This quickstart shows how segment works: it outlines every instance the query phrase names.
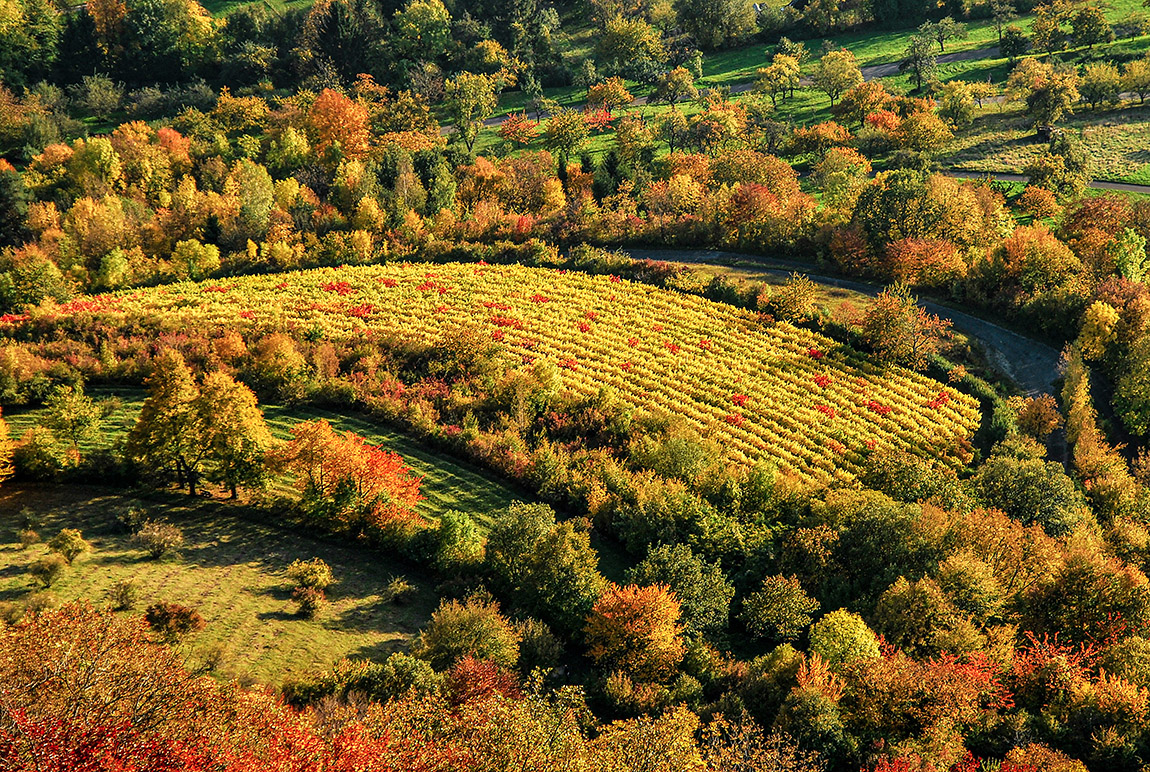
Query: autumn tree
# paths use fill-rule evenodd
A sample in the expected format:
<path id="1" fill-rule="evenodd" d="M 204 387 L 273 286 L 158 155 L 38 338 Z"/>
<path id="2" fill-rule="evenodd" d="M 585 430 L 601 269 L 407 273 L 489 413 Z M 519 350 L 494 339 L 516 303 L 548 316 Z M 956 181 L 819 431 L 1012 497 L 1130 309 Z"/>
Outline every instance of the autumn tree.
<path id="1" fill-rule="evenodd" d="M 603 109 L 612 114 L 616 109 L 621 109 L 629 106 L 634 98 L 627 89 L 622 79 L 618 77 L 613 77 L 605 80 L 588 88 L 587 99 L 587 104 L 592 107 Z"/>
<path id="2" fill-rule="evenodd" d="M 1091 49 L 1097 44 L 1108 42 L 1113 39 L 1113 31 L 1103 11 L 1096 6 L 1087 4 L 1076 12 L 1071 21 L 1074 40 L 1077 45 L 1084 45 Z"/>
<path id="3" fill-rule="evenodd" d="M 400 52 L 406 59 L 434 61 L 443 55 L 451 39 L 451 16 L 440 0 L 409 0 L 401 11 L 397 12 L 393 18 L 393 26 L 398 34 Z"/>
<path id="4" fill-rule="evenodd" d="M 292 438 L 281 452 L 281 464 L 295 476 L 296 486 L 311 515 L 322 522 L 344 528 L 358 534 L 395 525 L 403 525 L 419 519 L 413 508 L 424 498 L 420 493 L 421 478 L 415 476 L 399 455 L 370 444 L 362 437 L 351 432 L 337 433 L 325 419 L 298 423 L 291 431 Z"/>
<path id="5" fill-rule="evenodd" d="M 546 148 L 558 154 L 560 166 L 565 168 L 574 154 L 576 154 L 587 138 L 589 131 L 586 118 L 581 111 L 567 108 L 560 108 L 552 114 L 544 129 L 543 142 Z"/>
<path id="6" fill-rule="evenodd" d="M 590 656 L 600 666 L 624 671 L 627 675 L 641 681 L 662 681 L 674 671 L 685 651 L 681 636 L 679 601 L 667 586 L 610 585 L 594 606 L 587 620 L 585 631 Z"/>
<path id="7" fill-rule="evenodd" d="M 680 0 L 676 5 L 680 22 L 685 30 L 696 38 L 704 49 L 712 49 L 735 45 L 747 39 L 756 29 L 756 11 L 751 0 Z"/>
<path id="8" fill-rule="evenodd" d="M 662 37 L 654 27 L 641 17 L 613 15 L 606 22 L 597 38 L 595 49 L 598 60 L 608 74 L 617 74 L 641 81 L 649 81 L 652 75 L 664 68 L 667 54 Z M 592 90 L 597 84 L 588 83 L 588 102 L 592 103 Z"/>
<path id="9" fill-rule="evenodd" d="M 267 456 L 273 445 L 273 440 L 253 392 L 246 386 L 237 382 L 225 372 L 218 371 L 205 376 L 192 408 L 200 416 L 198 441 L 203 445 L 207 466 L 206 475 L 209 480 L 225 485 L 229 490 L 232 498 L 237 498 L 238 486 L 251 487 L 262 486 L 268 475 Z"/>
<path id="10" fill-rule="evenodd" d="M 367 155 L 370 143 L 369 116 L 367 109 L 364 105 L 331 89 L 324 89 L 308 109 L 308 122 L 313 148 L 329 167 L 334 168 L 342 159 L 361 159 Z"/>
<path id="11" fill-rule="evenodd" d="M 152 363 L 152 374 L 144 381 L 148 394 L 135 425 L 129 434 L 126 449 L 127 455 L 148 468 L 174 472 L 179 486 L 188 485 L 189 495 L 195 495 L 198 483 L 198 461 L 200 456 L 198 416 L 192 407 L 198 393 L 193 377 L 182 356 L 176 351 L 169 349 L 161 353 Z"/>
<path id="12" fill-rule="evenodd" d="M 0 413 L 0 484 L 12 476 L 14 469 L 12 463 L 12 458 L 14 449 L 12 440 L 11 440 L 7 424 Z"/>
<path id="13" fill-rule="evenodd" d="M 968 37 L 968 32 L 964 24 L 955 21 L 953 17 L 947 16 L 936 22 L 926 22 L 918 28 L 920 33 L 938 43 L 940 49 L 940 53 L 945 52 L 945 42 L 952 40 L 960 40 Z"/>
<path id="14" fill-rule="evenodd" d="M 755 85 L 755 89 L 770 96 L 773 105 L 777 105 L 779 96 L 793 95 L 794 89 L 798 87 L 800 79 L 800 64 L 796 58 L 776 53 L 769 67 L 758 69 L 758 79 Z"/>
<path id="15" fill-rule="evenodd" d="M 950 322 L 928 312 L 920 306 L 905 284 L 897 284 L 880 293 L 864 316 L 861 326 L 862 339 L 873 349 L 880 360 L 900 364 L 917 369 L 924 368 L 930 355 L 937 352 L 950 327 Z"/>
<path id="16" fill-rule="evenodd" d="M 656 81 L 654 89 L 650 97 L 650 101 L 656 104 L 665 102 L 674 112 L 676 103 L 683 99 L 692 99 L 698 96 L 698 92 L 694 84 L 694 77 L 685 67 L 679 66 L 665 73 Z"/>
<path id="17" fill-rule="evenodd" d="M 1126 63 L 1123 69 L 1121 85 L 1122 91 L 1138 94 L 1140 104 L 1144 104 L 1147 96 L 1150 92 L 1150 55 Z"/>
<path id="18" fill-rule="evenodd" d="M 845 92 L 862 82 L 863 78 L 855 55 L 847 49 L 831 50 L 823 56 L 818 63 L 812 75 L 812 81 L 817 88 L 827 94 L 833 107 L 837 98 Z"/>
<path id="19" fill-rule="evenodd" d="M 485 120 L 494 112 L 498 104 L 498 91 L 495 76 L 462 72 L 445 83 L 445 101 L 447 110 L 458 135 L 464 143 L 469 154 L 472 149 Z"/>
<path id="20" fill-rule="evenodd" d="M 844 609 L 840 609 L 826 615 L 812 626 L 810 633 L 810 650 L 831 665 L 841 665 L 860 658 L 871 658 L 880 656 L 877 637 L 861 617 Z"/>
<path id="21" fill-rule="evenodd" d="M 1052 64 L 1034 59 L 1025 59 L 1012 70 L 1007 82 L 1007 94 L 1012 98 L 1020 98 L 1025 101 L 1027 114 L 1033 118 L 1036 126 L 1049 126 L 1057 122 L 1064 116 L 1072 113 L 1074 103 L 1078 101 L 1080 80 L 1077 71 L 1072 68 L 1057 68 Z"/>
<path id="22" fill-rule="evenodd" d="M 1115 104 L 1119 101 L 1122 84 L 1121 76 L 1117 67 L 1107 62 L 1086 64 L 1082 75 L 1079 90 L 1082 99 L 1090 104 L 1092 109 L 1098 109 L 1104 106 Z"/>

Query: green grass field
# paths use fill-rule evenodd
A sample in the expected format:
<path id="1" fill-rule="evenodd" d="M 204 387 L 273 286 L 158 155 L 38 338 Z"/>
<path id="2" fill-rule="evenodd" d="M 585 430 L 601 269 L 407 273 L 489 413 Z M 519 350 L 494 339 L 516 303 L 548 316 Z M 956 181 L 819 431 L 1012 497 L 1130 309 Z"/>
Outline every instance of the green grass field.
<path id="1" fill-rule="evenodd" d="M 512 501 L 530 499 L 530 493 L 519 490 L 478 468 L 444 455 L 399 432 L 375 424 L 363 418 L 310 408 L 263 405 L 263 411 L 273 434 L 280 439 L 287 439 L 292 426 L 301 421 L 326 418 L 336 429 L 358 433 L 373 443 L 400 454 L 417 474 L 423 477 L 422 493 L 427 499 L 418 506 L 426 517 L 434 518 L 451 509 L 467 512 L 481 525 L 489 524 L 492 513 L 509 505 Z M 116 399 L 117 407 L 105 420 L 100 445 L 109 445 L 126 435 L 135 422 L 145 395 L 141 390 L 94 389 L 91 393 L 95 399 Z M 18 437 L 42 421 L 42 409 L 5 412 L 4 417 L 13 436 Z M 272 482 L 271 493 L 291 493 L 290 480 L 278 479 Z M 82 447 L 80 451 L 91 451 L 94 447 Z"/>
<path id="2" fill-rule="evenodd" d="M 107 589 L 119 580 L 133 579 L 138 589 L 137 614 L 155 601 L 172 601 L 198 609 L 208 626 L 184 645 L 193 665 L 217 655 L 219 675 L 275 685 L 294 675 L 329 666 L 343 657 L 382 658 L 406 645 L 425 624 L 436 604 L 435 581 L 418 569 L 377 552 L 324 540 L 237 516 L 234 506 L 175 494 L 139 499 L 90 488 L 54 486 L 50 487 L 5 487 L 0 493 L 0 601 L 21 601 L 34 591 L 26 567 L 47 552 L 43 544 L 21 549 L 17 536 L 23 507 L 35 511 L 43 522 L 38 531 L 46 540 L 65 527 L 80 528 L 95 550 L 80 557 L 48 591 L 60 601 L 80 598 L 103 604 Z M 113 526 L 114 515 L 131 507 L 142 507 L 151 518 L 176 523 L 183 531 L 186 542 L 180 553 L 154 561 L 132 546 Z M 338 582 L 329 592 L 330 604 L 312 621 L 297 616 L 284 570 L 294 559 L 320 557 L 331 565 Z M 383 591 L 394 576 L 404 576 L 416 589 L 400 606 L 384 598 Z"/>

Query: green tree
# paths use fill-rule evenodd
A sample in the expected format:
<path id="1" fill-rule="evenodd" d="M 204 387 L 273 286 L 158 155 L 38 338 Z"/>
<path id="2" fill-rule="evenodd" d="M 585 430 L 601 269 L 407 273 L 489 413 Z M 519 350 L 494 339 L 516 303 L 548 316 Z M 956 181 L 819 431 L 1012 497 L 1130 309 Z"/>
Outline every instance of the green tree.
<path id="1" fill-rule="evenodd" d="M 1132 228 L 1126 227 L 1118 236 L 1107 249 L 1114 262 L 1119 275 L 1133 282 L 1142 282 L 1146 279 L 1149 267 L 1147 260 L 1147 239 Z"/>
<path id="2" fill-rule="evenodd" d="M 398 43 L 401 54 L 407 59 L 434 61 L 443 55 L 450 41 L 451 15 L 440 0 L 409 0 L 402 11 L 397 12 L 393 19 L 393 26 L 399 37 Z"/>
<path id="3" fill-rule="evenodd" d="M 973 123 L 975 111 L 975 98 L 969 83 L 961 80 L 952 80 L 944 84 L 939 100 L 938 114 L 953 126 L 958 127 L 967 126 Z"/>
<path id="4" fill-rule="evenodd" d="M 189 279 L 195 281 L 207 278 L 221 266 L 219 248 L 212 244 L 205 244 L 193 239 L 177 241 L 171 257 L 172 273 L 177 280 Z"/>
<path id="5" fill-rule="evenodd" d="M 685 30 L 696 38 L 702 47 L 712 49 L 735 45 L 744 41 L 756 31 L 756 12 L 752 0 L 676 0 L 679 20 Z"/>
<path id="6" fill-rule="evenodd" d="M 740 617 L 754 635 L 777 642 L 792 642 L 810 625 L 813 613 L 817 612 L 820 605 L 818 601 L 807 595 L 797 577 L 766 576 L 759 589 L 747 596 L 743 603 L 743 610 Z"/>
<path id="7" fill-rule="evenodd" d="M 440 671 L 449 668 L 457 661 L 466 656 L 488 660 L 504 668 L 513 669 L 518 661 L 520 636 L 510 621 L 501 614 L 498 604 L 485 602 L 478 598 L 470 598 L 462 602 L 443 600 L 432 615 L 427 628 L 421 633 L 413 646 L 413 653 Z"/>
<path id="8" fill-rule="evenodd" d="M 82 386 L 61 385 L 54 390 L 47 400 L 43 424 L 52 430 L 56 437 L 69 441 L 74 452 L 78 453 L 81 445 L 91 442 L 99 436 L 102 412 L 99 406 L 85 394 Z"/>
<path id="9" fill-rule="evenodd" d="M 1150 338 L 1142 336 L 1132 347 L 1125 359 L 1124 368 L 1118 379 L 1113 405 L 1130 433 L 1140 436 L 1147 436 L 1150 432 Z"/>
<path id="10" fill-rule="evenodd" d="M 979 470 L 974 479 L 976 489 L 984 505 L 998 508 L 1025 525 L 1040 524 L 1049 535 L 1061 536 L 1069 533 L 1089 516 L 1086 501 L 1060 463 L 1044 461 L 1038 458 L 1020 458 L 1004 453 L 995 453 Z"/>
<path id="11" fill-rule="evenodd" d="M 920 35 L 913 35 L 910 40 L 904 52 L 904 60 L 900 65 L 900 69 L 909 70 L 913 73 L 916 89 L 921 89 L 924 83 L 934 80 L 937 76 L 937 59 L 933 51 L 932 41 L 927 37 Z"/>
<path id="12" fill-rule="evenodd" d="M 958 40 L 968 38 L 968 32 L 964 24 L 955 21 L 950 15 L 936 22 L 926 22 L 919 27 L 919 33 L 938 43 L 941 52 L 945 52 L 945 43 L 949 40 Z"/>
<path id="13" fill-rule="evenodd" d="M 827 94 L 832 106 L 840 95 L 863 81 L 862 75 L 855 55 L 847 49 L 831 50 L 821 58 L 812 75 L 812 81 L 817 88 Z"/>
<path id="14" fill-rule="evenodd" d="M 844 609 L 840 609 L 826 615 L 812 626 L 810 632 L 810 651 L 816 654 L 833 667 L 861 658 L 871 658 L 880 656 L 877 637 L 861 617 Z"/>
<path id="15" fill-rule="evenodd" d="M 1030 49 L 1030 40 L 1021 28 L 1012 25 L 1005 28 L 1002 34 L 999 46 L 1001 54 L 1013 63 Z"/>
<path id="16" fill-rule="evenodd" d="M 991 0 L 990 7 L 994 24 L 996 29 L 1001 55 L 1008 55 L 1002 49 L 1004 37 L 1004 30 L 1010 23 L 1018 18 L 1017 10 L 1015 6 L 1014 0 Z"/>
<path id="17" fill-rule="evenodd" d="M 0 162 L 0 247 L 21 245 L 30 234 L 27 227 L 27 212 L 31 197 L 20 174 L 7 162 Z"/>
<path id="18" fill-rule="evenodd" d="M 728 623 L 729 606 L 734 595 L 734 589 L 727 580 L 719 564 L 708 562 L 694 553 L 689 546 L 680 544 L 671 546 L 663 545 L 653 547 L 644 559 L 629 574 L 630 581 L 642 586 L 667 585 L 680 602 L 683 622 L 688 630 L 695 633 L 707 633 L 725 629 Z"/>
<path id="19" fill-rule="evenodd" d="M 445 102 L 447 110 L 458 135 L 464 143 L 470 154 L 485 120 L 493 113 L 498 105 L 498 92 L 494 76 L 463 72 L 445 83 Z"/>
<path id="20" fill-rule="evenodd" d="M 597 557 L 586 532 L 569 521 L 557 524 L 553 510 L 544 505 L 514 504 L 497 516 L 488 536 L 485 566 L 495 588 L 526 612 L 549 623 L 552 628 L 572 636 L 583 628 L 585 619 L 606 587 L 606 581 L 597 570 Z"/>
<path id="21" fill-rule="evenodd" d="M 596 42 L 596 55 L 608 75 L 621 75 L 640 80 L 646 80 L 663 68 L 667 55 L 661 36 L 650 24 L 640 17 L 624 17 L 620 15 L 608 19 Z"/>
<path id="22" fill-rule="evenodd" d="M 435 538 L 435 552 L 433 560 L 437 569 L 446 575 L 451 576 L 474 569 L 482 563 L 484 552 L 484 543 L 478 527 L 470 516 L 463 512 L 452 510 L 440 516 Z"/>

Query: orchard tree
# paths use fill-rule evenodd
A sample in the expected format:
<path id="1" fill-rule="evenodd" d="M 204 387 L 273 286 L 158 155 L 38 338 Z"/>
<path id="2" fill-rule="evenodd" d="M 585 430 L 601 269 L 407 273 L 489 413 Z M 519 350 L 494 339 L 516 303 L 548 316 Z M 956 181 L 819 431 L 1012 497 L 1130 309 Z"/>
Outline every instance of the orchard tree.
<path id="1" fill-rule="evenodd" d="M 622 75 L 639 80 L 647 80 L 664 67 L 667 55 L 661 35 L 653 26 L 640 17 L 616 15 L 607 21 L 598 37 L 595 50 L 597 58 L 607 73 Z M 591 82 L 586 84 L 588 91 L 595 84 Z"/>
<path id="2" fill-rule="evenodd" d="M 627 89 L 622 79 L 618 77 L 612 77 L 588 88 L 587 99 L 587 105 L 605 110 L 610 114 L 615 110 L 629 107 L 635 98 Z"/>
<path id="3" fill-rule="evenodd" d="M 498 90 L 495 76 L 470 73 L 465 71 L 445 83 L 445 102 L 447 110 L 458 135 L 464 143 L 469 154 L 472 150 L 476 139 L 485 121 L 495 110 L 498 105 Z"/>
<path id="4" fill-rule="evenodd" d="M 1091 5 L 1085 5 L 1073 16 L 1071 24 L 1076 45 L 1084 45 L 1091 49 L 1097 44 L 1108 42 L 1113 39 L 1113 33 L 1104 13 L 1098 7 Z"/>
<path id="5" fill-rule="evenodd" d="M 910 70 L 913 74 L 916 89 L 921 89 L 924 83 L 934 80 L 937 76 L 937 59 L 933 51 L 932 40 L 922 35 L 912 35 L 904 53 L 904 60 L 900 65 L 901 70 Z"/>
<path id="6" fill-rule="evenodd" d="M 890 94 L 879 80 L 861 82 L 843 94 L 842 100 L 831 110 L 836 116 L 847 121 L 856 123 L 861 127 L 868 116 L 881 110 L 885 110 L 894 101 L 894 97 Z"/>
<path id="7" fill-rule="evenodd" d="M 654 89 L 649 100 L 655 104 L 662 103 L 668 104 L 673 112 L 675 109 L 675 104 L 682 99 L 694 99 L 699 95 L 694 83 L 694 77 L 685 67 L 679 66 L 665 73 L 656 81 Z"/>
<path id="8" fill-rule="evenodd" d="M 1073 104 L 1079 100 L 1079 76 L 1074 68 L 1057 68 L 1051 64 L 1033 59 L 1024 59 L 1011 73 L 1007 82 L 1007 95 L 1013 98 L 1020 98 L 1025 101 L 1027 113 L 1032 117 L 1036 126 L 1052 126 L 1064 116 L 1073 113 Z"/>
<path id="9" fill-rule="evenodd" d="M 941 52 L 945 52 L 945 43 L 949 40 L 958 40 L 968 38 L 968 33 L 964 24 L 955 21 L 950 15 L 936 22 L 927 22 L 919 27 L 920 34 L 938 43 Z"/>
<path id="10" fill-rule="evenodd" d="M 1014 0 L 991 0 L 990 7 L 992 15 L 992 19 L 997 33 L 1001 54 L 1006 55 L 1005 51 L 1001 50 L 1003 43 L 1004 31 L 1010 23 L 1018 18 L 1017 10 L 1015 5 Z"/>
<path id="11" fill-rule="evenodd" d="M 561 108 L 552 114 L 544 129 L 543 136 L 544 146 L 557 154 L 562 168 L 566 167 L 572 156 L 576 154 L 588 137 L 589 130 L 585 115 L 580 111 L 568 108 Z"/>
<path id="12" fill-rule="evenodd" d="M 1002 33 L 999 48 L 1001 54 L 1013 63 L 1025 54 L 1030 49 L 1030 41 L 1022 29 L 1010 24 Z"/>
<path id="13" fill-rule="evenodd" d="M 199 442 L 203 445 L 207 463 L 207 478 L 228 487 L 232 499 L 236 498 L 238 486 L 261 487 L 268 477 L 267 458 L 274 442 L 254 394 L 247 386 L 237 382 L 227 373 L 217 371 L 205 377 L 192 407 L 199 415 Z"/>
<path id="14" fill-rule="evenodd" d="M 1122 82 L 1118 68 L 1107 62 L 1098 62 L 1085 65 L 1079 88 L 1082 99 L 1090 104 L 1092 109 L 1119 103 Z"/>
<path id="15" fill-rule="evenodd" d="M 855 55 L 847 49 L 831 50 L 821 58 L 812 75 L 812 81 L 817 88 L 827 94 L 832 106 L 840 95 L 862 82 L 863 78 Z"/>
<path id="16" fill-rule="evenodd" d="M 793 95 L 794 89 L 798 87 L 800 79 L 800 64 L 796 58 L 780 54 L 775 54 L 769 67 L 758 69 L 758 79 L 755 85 L 755 89 L 769 96 L 773 105 L 777 105 L 777 100 L 780 95 L 785 98 L 788 94 Z"/>
<path id="17" fill-rule="evenodd" d="M 975 95 L 970 83 L 960 80 L 952 80 L 944 83 L 939 102 L 939 115 L 953 126 L 958 127 L 968 126 L 973 123 L 975 110 Z"/>
<path id="18" fill-rule="evenodd" d="M 663 681 L 672 674 L 685 653 L 680 624 L 680 603 L 666 585 L 641 587 L 634 585 L 620 586 L 612 584 L 595 604 L 587 620 L 585 632 L 591 658 L 599 665 L 614 670 L 620 670 L 638 681 Z"/>
<path id="19" fill-rule="evenodd" d="M 1150 55 L 1127 62 L 1123 69 L 1121 90 L 1137 94 L 1141 104 L 1145 103 L 1146 96 L 1150 93 Z"/>
<path id="20" fill-rule="evenodd" d="M 873 349 L 880 360 L 918 369 L 924 368 L 931 354 L 937 353 L 944 337 L 949 333 L 950 321 L 928 313 L 917 301 L 905 284 L 898 284 L 886 289 L 877 296 L 873 305 L 865 314 L 861 326 L 862 339 Z"/>

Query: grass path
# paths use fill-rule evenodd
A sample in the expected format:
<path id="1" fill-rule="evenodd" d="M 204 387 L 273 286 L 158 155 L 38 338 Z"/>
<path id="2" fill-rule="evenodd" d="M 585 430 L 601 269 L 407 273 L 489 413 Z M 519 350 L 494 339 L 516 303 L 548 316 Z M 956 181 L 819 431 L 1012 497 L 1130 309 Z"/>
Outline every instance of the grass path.
<path id="1" fill-rule="evenodd" d="M 358 433 L 372 443 L 400 454 L 414 471 L 423 477 L 422 491 L 426 499 L 420 505 L 420 512 L 432 519 L 451 509 L 467 512 L 482 526 L 489 524 L 492 512 L 507 507 L 512 501 L 531 499 L 531 494 L 515 487 L 486 471 L 433 449 L 400 432 L 374 423 L 364 418 L 310 407 L 263 405 L 262 409 L 273 435 L 280 439 L 289 439 L 291 427 L 300 422 L 320 418 L 327 419 L 336 429 Z M 109 445 L 123 438 L 134 424 L 145 395 L 142 390 L 95 388 L 90 391 L 92 397 L 118 400 L 118 406 L 105 420 L 102 437 L 97 445 Z M 42 409 L 3 412 L 11 434 L 17 438 L 42 420 Z M 272 483 L 272 492 L 289 493 L 291 486 L 287 479 L 278 479 Z M 82 447 L 81 451 L 91 451 L 95 447 Z"/>

